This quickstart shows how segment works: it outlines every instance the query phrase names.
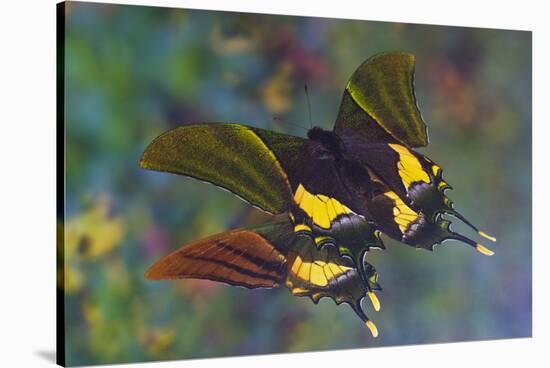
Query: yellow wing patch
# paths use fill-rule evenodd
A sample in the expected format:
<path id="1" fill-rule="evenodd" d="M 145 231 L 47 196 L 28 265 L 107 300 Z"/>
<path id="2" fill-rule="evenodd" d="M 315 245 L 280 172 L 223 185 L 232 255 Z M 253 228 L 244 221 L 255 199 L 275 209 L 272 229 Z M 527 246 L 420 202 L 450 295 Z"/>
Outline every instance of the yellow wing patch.
<path id="1" fill-rule="evenodd" d="M 424 171 L 420 162 L 416 156 L 409 150 L 405 147 L 397 144 L 388 144 L 399 156 L 399 160 L 397 164 L 398 171 L 402 181 L 406 189 L 409 189 L 412 183 L 422 181 L 426 183 L 430 183 L 430 178 L 428 174 Z"/>
<path id="2" fill-rule="evenodd" d="M 396 193 L 389 191 L 383 194 L 394 202 L 393 214 L 395 222 L 403 234 L 405 232 L 409 224 L 413 222 L 418 218 L 418 214 L 405 204 L 399 197 Z"/>
<path id="3" fill-rule="evenodd" d="M 295 224 L 294 231 L 295 233 L 302 232 L 306 232 L 311 233 L 312 231 L 312 229 L 308 226 L 304 224 L 297 224 L 296 226 Z"/>
<path id="4" fill-rule="evenodd" d="M 442 168 L 437 165 L 433 164 L 435 165 L 432 165 L 432 169 L 433 175 L 437 177 L 441 172 Z"/>
<path id="5" fill-rule="evenodd" d="M 328 236 L 318 236 L 314 238 L 314 240 L 317 246 L 319 246 L 323 244 L 325 242 L 330 241 L 334 242 L 334 240 L 332 237 Z"/>
<path id="6" fill-rule="evenodd" d="M 326 287 L 330 281 L 350 270 L 351 268 L 334 263 L 317 260 L 312 262 L 304 261 L 300 256 L 296 256 L 291 268 L 291 273 L 296 277 L 303 281 L 309 282 L 309 283 L 318 287 Z M 300 288 L 296 288 L 291 285 L 293 294 L 298 293 Z"/>
<path id="7" fill-rule="evenodd" d="M 317 194 L 315 195 L 307 191 L 301 183 L 294 194 L 294 200 L 298 206 L 300 208 L 312 219 L 313 223 L 322 228 L 326 229 L 330 229 L 333 220 L 340 215 L 352 213 L 352 211 L 335 199 L 321 194 Z"/>
<path id="8" fill-rule="evenodd" d="M 438 184 L 438 190 L 442 191 L 446 188 L 449 188 L 449 184 L 444 181 L 440 181 Z"/>

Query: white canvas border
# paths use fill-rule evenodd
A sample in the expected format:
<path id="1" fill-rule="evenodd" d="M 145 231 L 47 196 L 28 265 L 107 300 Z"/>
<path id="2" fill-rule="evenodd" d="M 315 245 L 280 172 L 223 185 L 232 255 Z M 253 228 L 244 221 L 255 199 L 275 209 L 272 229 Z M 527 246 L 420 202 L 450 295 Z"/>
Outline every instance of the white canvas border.
<path id="1" fill-rule="evenodd" d="M 52 366 L 51 355 L 55 348 L 55 1 L 2 2 L 1 43 L 2 102 L 0 155 L 2 159 L 1 192 L 2 265 L 0 269 L 2 286 L 0 325 L 1 366 L 10 367 L 24 366 L 31 367 Z M 548 362 L 546 351 L 549 345 L 549 288 L 545 281 L 550 279 L 546 260 L 550 260 L 549 249 L 544 237 L 549 201 L 545 191 L 549 177 L 547 165 L 550 116 L 547 107 L 550 96 L 548 91 L 550 56 L 547 10 L 543 1 L 467 1 L 453 2 L 431 1 L 388 1 L 384 2 L 340 0 L 335 2 L 278 0 L 274 2 L 243 0 L 219 0 L 108 1 L 113 3 L 149 5 L 328 17 L 527 30 L 533 30 L 533 163 L 534 231 L 533 235 L 534 307 L 533 339 L 524 339 L 352 350 L 316 353 L 291 354 L 124 365 L 128 367 L 255 367 L 260 366 L 273 367 L 301 365 L 320 367 L 341 367 L 351 365 L 380 366 L 464 367 L 469 366 L 541 366 Z"/>

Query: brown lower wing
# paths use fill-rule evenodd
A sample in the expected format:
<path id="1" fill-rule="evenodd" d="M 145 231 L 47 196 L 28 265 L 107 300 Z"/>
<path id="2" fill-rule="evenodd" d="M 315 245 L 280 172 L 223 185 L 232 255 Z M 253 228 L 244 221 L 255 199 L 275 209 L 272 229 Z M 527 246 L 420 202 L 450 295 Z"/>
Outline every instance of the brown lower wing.
<path id="1" fill-rule="evenodd" d="M 284 281 L 286 274 L 286 258 L 267 240 L 256 232 L 245 230 L 234 230 L 193 242 L 184 246 L 156 262 L 145 274 L 146 278 L 155 280 L 168 279 L 196 278 L 224 282 L 233 285 L 254 288 L 262 287 L 267 288 L 275 287 Z"/>

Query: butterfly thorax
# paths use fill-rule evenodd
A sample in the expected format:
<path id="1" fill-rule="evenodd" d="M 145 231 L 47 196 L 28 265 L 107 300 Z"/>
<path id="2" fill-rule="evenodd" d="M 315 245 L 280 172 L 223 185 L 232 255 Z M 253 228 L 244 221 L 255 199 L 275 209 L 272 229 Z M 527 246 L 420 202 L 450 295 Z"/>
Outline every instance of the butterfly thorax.
<path id="1" fill-rule="evenodd" d="M 318 143 L 327 151 L 325 152 L 331 155 L 336 159 L 340 159 L 344 150 L 344 145 L 342 141 L 337 134 L 331 131 L 325 130 L 319 127 L 314 127 L 309 130 L 307 134 L 309 139 Z"/>

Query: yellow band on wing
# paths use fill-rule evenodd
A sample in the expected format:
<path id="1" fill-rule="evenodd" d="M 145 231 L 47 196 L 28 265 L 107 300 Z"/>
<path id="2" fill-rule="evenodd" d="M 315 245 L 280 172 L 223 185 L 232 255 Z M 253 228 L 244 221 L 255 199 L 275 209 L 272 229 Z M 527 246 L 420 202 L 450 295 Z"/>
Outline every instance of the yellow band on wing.
<path id="1" fill-rule="evenodd" d="M 389 191 L 384 193 L 384 195 L 393 201 L 394 205 L 393 209 L 394 221 L 398 226 L 402 233 L 404 233 L 409 225 L 409 224 L 413 222 L 418 218 L 418 214 L 403 202 L 399 196 L 395 192 Z"/>
<path id="2" fill-rule="evenodd" d="M 325 229 L 330 229 L 333 221 L 340 215 L 352 213 L 352 211 L 335 199 L 322 194 L 313 194 L 307 191 L 301 183 L 294 194 L 294 201 L 312 220 L 315 225 Z"/>
<path id="3" fill-rule="evenodd" d="M 304 224 L 296 224 L 294 228 L 294 232 L 310 232 L 313 230 L 310 227 Z"/>
<path id="4" fill-rule="evenodd" d="M 424 170 L 419 160 L 410 150 L 403 146 L 398 144 L 388 144 L 399 156 L 399 160 L 397 163 L 398 172 L 405 187 L 408 190 L 413 182 L 421 182 L 430 183 L 430 177 Z M 436 170 L 440 168 L 435 165 L 432 168 L 435 176 Z"/>
<path id="5" fill-rule="evenodd" d="M 333 263 L 318 260 L 311 262 L 304 261 L 300 256 L 296 256 L 291 268 L 291 273 L 300 279 L 319 287 L 327 286 L 330 281 L 350 270 L 350 268 Z M 328 278 L 327 275 L 331 275 Z"/>

